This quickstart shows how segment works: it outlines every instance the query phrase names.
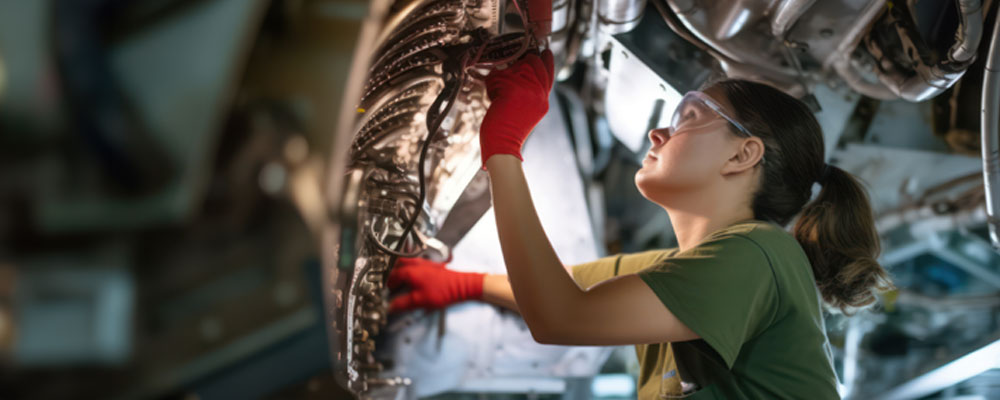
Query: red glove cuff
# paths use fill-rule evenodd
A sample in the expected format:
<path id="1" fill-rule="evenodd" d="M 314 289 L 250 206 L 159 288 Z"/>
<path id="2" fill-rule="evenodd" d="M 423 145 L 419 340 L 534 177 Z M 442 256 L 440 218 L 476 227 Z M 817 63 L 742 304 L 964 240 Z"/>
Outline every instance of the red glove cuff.
<path id="1" fill-rule="evenodd" d="M 456 280 L 455 291 L 456 289 L 456 298 L 459 298 L 463 300 L 478 300 L 482 298 L 483 293 L 484 279 L 486 274 L 480 273 L 466 272 L 468 273 L 460 273 Z"/>
<path id="2" fill-rule="evenodd" d="M 490 145 L 481 145 L 482 169 L 486 171 L 486 161 L 492 156 L 498 154 L 506 154 L 513 155 L 523 162 L 523 158 L 520 152 L 523 146 L 523 144 L 515 140 L 510 140 L 508 135 L 495 135 L 490 141 Z M 485 135 L 489 133 L 481 133 Z"/>

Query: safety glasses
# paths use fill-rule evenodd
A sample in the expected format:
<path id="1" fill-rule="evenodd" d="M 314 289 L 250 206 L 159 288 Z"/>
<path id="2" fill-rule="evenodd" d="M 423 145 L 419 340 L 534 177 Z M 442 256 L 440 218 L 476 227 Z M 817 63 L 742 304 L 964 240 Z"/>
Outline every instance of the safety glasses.
<path id="1" fill-rule="evenodd" d="M 737 130 L 747 137 L 753 136 L 749 131 L 733 118 L 727 114 L 721 106 L 704 93 L 696 91 L 692 91 L 685 94 L 679 104 L 675 109 L 671 119 L 669 135 L 674 136 L 685 131 L 694 130 L 705 127 L 717 121 L 720 116 L 737 128 Z"/>

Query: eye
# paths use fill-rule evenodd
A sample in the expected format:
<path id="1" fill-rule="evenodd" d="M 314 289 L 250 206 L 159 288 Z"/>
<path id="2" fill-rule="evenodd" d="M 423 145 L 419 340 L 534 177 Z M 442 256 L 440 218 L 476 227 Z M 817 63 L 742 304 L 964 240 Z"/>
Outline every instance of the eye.
<path id="1" fill-rule="evenodd" d="M 691 108 L 693 109 L 686 110 L 682 118 L 682 120 L 693 120 L 697 118 L 697 114 L 695 109 Z"/>
<path id="2" fill-rule="evenodd" d="M 697 119 L 699 114 L 697 108 L 689 105 L 684 107 L 681 111 L 680 120 L 679 122 L 686 122 L 691 121 Z"/>

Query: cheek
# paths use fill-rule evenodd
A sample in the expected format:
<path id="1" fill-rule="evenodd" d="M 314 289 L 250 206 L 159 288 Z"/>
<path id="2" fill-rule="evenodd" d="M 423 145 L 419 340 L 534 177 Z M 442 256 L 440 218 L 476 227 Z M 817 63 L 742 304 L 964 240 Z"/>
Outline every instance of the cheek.
<path id="1" fill-rule="evenodd" d="M 679 186 L 683 186 L 683 182 L 687 180 L 684 168 L 678 168 L 684 161 L 666 151 L 662 151 L 657 154 L 661 158 L 657 161 L 643 165 L 635 174 L 635 184 L 639 191 L 647 198 L 652 199 L 658 197 L 661 193 L 673 191 Z"/>
<path id="2" fill-rule="evenodd" d="M 682 140 L 679 136 L 676 143 L 670 143 L 659 150 L 657 154 L 660 159 L 656 162 L 644 165 L 635 175 L 635 183 L 640 192 L 647 197 L 654 196 L 658 193 L 680 190 L 705 184 L 710 181 L 712 175 L 718 167 L 715 157 L 719 155 L 719 151 L 713 151 L 713 143 L 695 140 Z"/>

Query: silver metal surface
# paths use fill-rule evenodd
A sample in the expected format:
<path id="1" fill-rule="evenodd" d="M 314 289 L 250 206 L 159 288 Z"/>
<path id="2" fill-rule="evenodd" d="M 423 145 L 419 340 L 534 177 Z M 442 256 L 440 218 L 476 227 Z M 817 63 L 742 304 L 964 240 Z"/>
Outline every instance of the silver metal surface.
<path id="1" fill-rule="evenodd" d="M 1000 112 L 1000 57 L 1000 18 L 997 18 L 993 28 L 993 37 L 990 44 L 987 62 L 985 67 L 981 105 L 981 133 L 985 191 L 988 223 L 990 239 L 995 248 L 1000 249 L 1000 219 L 998 219 L 998 202 L 1000 202 Z"/>
<path id="2" fill-rule="evenodd" d="M 730 77 L 741 77 L 754 80 L 763 80 L 779 86 L 792 86 L 798 74 L 791 66 L 781 66 L 783 56 L 779 55 L 784 44 L 776 42 L 769 36 L 759 35 L 743 30 L 744 26 L 755 23 L 768 11 L 769 2 L 742 0 L 735 5 L 722 2 L 701 3 L 684 0 L 666 0 L 670 7 L 685 28 L 691 32 L 697 39 L 717 52 L 724 68 Z"/>
<path id="3" fill-rule="evenodd" d="M 715 17 L 710 24 L 714 28 L 712 34 L 716 40 L 723 41 L 730 39 L 742 31 L 750 22 L 763 14 L 763 10 L 761 6 L 761 2 L 756 2 L 752 0 L 738 0 L 729 3 L 722 11 L 713 15 Z"/>
<path id="4" fill-rule="evenodd" d="M 670 113 L 679 103 L 683 94 L 661 77 L 617 39 L 612 39 L 610 69 L 614 72 L 610 75 L 604 101 L 608 123 L 613 134 L 633 152 L 639 152 L 647 142 L 647 133 L 653 127 L 662 126 L 670 117 Z"/>

